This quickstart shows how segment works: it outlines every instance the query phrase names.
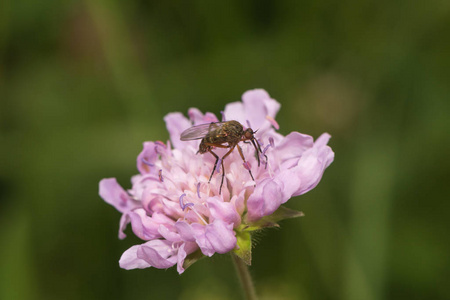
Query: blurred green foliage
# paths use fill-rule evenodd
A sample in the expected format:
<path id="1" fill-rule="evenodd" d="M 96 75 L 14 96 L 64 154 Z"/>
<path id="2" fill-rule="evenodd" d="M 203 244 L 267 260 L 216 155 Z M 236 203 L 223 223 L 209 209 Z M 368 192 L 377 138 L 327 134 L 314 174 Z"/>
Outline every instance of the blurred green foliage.
<path id="1" fill-rule="evenodd" d="M 239 100 L 245 90 L 262 87 L 283 105 L 277 118 L 283 135 L 295 130 L 317 136 L 326 131 L 333 135 L 331 145 L 337 156 L 316 190 L 288 202 L 288 206 L 305 212 L 305 218 L 284 221 L 281 230 L 268 230 L 258 235 L 251 270 L 262 299 L 449 299 L 450 258 L 448 181 L 450 177 L 449 141 L 450 49 L 450 2 L 441 0 L 425 1 L 268 1 L 57 1 L 3 0 L 0 7 L 0 299 L 196 299 L 235 299 L 241 296 L 230 259 L 225 255 L 201 260 L 179 277 L 174 268 L 165 271 L 153 269 L 127 271 L 120 269 L 117 262 L 123 251 L 139 241 L 130 231 L 127 239 L 119 242 L 117 235 L 120 214 L 98 197 L 98 181 L 105 177 L 116 177 L 124 187 L 130 187 L 129 178 L 136 173 L 135 160 L 143 141 L 168 139 L 162 116 L 173 111 L 186 112 L 190 106 L 219 114 L 226 103 Z"/>

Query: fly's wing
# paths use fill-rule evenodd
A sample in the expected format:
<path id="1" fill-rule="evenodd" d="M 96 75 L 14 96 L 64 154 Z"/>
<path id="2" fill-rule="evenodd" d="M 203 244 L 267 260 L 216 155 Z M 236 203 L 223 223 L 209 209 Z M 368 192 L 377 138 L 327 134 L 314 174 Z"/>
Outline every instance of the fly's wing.
<path id="1" fill-rule="evenodd" d="M 187 141 L 192 140 L 201 139 L 208 135 L 209 133 L 214 131 L 221 127 L 224 123 L 225 122 L 216 122 L 214 123 L 206 123 L 191 127 L 182 132 L 180 138 L 181 141 Z"/>

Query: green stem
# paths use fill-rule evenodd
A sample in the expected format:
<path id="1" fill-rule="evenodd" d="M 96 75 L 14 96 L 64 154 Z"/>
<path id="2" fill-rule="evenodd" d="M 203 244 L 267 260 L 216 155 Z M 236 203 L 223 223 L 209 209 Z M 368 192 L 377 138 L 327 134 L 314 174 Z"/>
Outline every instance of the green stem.
<path id="1" fill-rule="evenodd" d="M 236 270 L 247 300 L 257 300 L 257 298 L 255 290 L 251 276 L 247 266 L 243 260 L 234 254 L 231 254 L 232 259 L 235 266 Z"/>

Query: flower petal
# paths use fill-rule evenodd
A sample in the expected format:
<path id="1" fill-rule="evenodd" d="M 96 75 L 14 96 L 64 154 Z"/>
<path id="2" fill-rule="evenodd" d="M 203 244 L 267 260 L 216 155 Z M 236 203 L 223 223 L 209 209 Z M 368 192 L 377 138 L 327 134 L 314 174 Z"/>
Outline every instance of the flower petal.
<path id="1" fill-rule="evenodd" d="M 157 219 L 158 213 L 154 213 L 152 217 L 148 216 L 145 210 L 140 208 L 129 213 L 129 218 L 130 216 L 133 231 L 136 236 L 144 240 L 149 240 L 162 237 L 158 230 L 160 225 L 163 222 L 158 222 Z"/>
<path id="2" fill-rule="evenodd" d="M 195 141 L 181 141 L 180 136 L 183 131 L 192 126 L 191 122 L 180 113 L 170 113 L 164 117 L 166 124 L 167 129 L 169 132 L 171 141 L 173 146 L 177 149 L 181 149 L 185 148 L 189 146 L 195 147 L 197 142 Z"/>
<path id="3" fill-rule="evenodd" d="M 243 103 L 241 102 L 234 102 L 227 104 L 225 107 L 224 113 L 225 119 L 226 121 L 235 120 L 241 123 L 241 124 L 245 124 L 247 118 L 246 117 Z"/>
<path id="4" fill-rule="evenodd" d="M 178 251 L 177 260 L 177 270 L 179 274 L 182 274 L 185 270 L 183 267 L 183 265 L 184 261 L 187 256 L 187 254 L 185 250 L 185 244 L 183 244 L 179 247 Z"/>
<path id="5" fill-rule="evenodd" d="M 275 147 L 274 151 L 276 154 L 277 161 L 278 159 L 281 164 L 288 162 L 288 164 L 284 167 L 290 167 L 289 164 L 296 163 L 302 154 L 307 150 L 314 146 L 314 141 L 312 137 L 308 135 L 302 134 L 298 132 L 291 132 L 277 145 Z"/>
<path id="6" fill-rule="evenodd" d="M 288 201 L 298 189 L 301 184 L 301 180 L 300 179 L 296 174 L 295 170 L 289 169 L 285 169 L 287 170 L 282 170 L 276 177 L 277 181 L 282 183 L 283 188 L 282 193 L 281 204 L 282 204 Z"/>
<path id="7" fill-rule="evenodd" d="M 283 183 L 277 180 L 271 179 L 266 179 L 260 182 L 259 182 L 254 191 L 250 196 L 247 201 L 247 210 L 248 208 L 247 219 L 249 221 L 255 221 L 260 218 L 271 214 L 282 204 L 283 198 Z"/>
<path id="8" fill-rule="evenodd" d="M 241 216 L 244 212 L 246 208 L 245 205 L 246 199 L 245 194 L 246 190 L 244 189 L 242 189 L 238 195 L 235 195 L 231 198 L 230 203 L 232 203 L 236 209 L 237 213 Z"/>
<path id="9" fill-rule="evenodd" d="M 183 244 L 179 247 L 178 251 L 177 260 L 177 270 L 179 274 L 182 274 L 185 270 L 183 266 L 186 256 L 198 250 L 198 246 L 194 243 L 188 242 Z"/>
<path id="10" fill-rule="evenodd" d="M 135 245 L 130 248 L 123 253 L 119 261 L 119 264 L 121 268 L 128 270 L 137 268 L 140 269 L 151 267 L 151 265 L 144 260 L 141 259 L 137 257 L 137 252 L 141 245 Z"/>
<path id="11" fill-rule="evenodd" d="M 155 143 L 153 142 L 144 142 L 143 145 L 143 149 L 137 158 L 137 167 L 138 169 L 141 174 L 147 174 L 149 173 L 156 174 L 158 170 L 156 168 L 154 165 L 157 159 L 158 159 L 158 155 L 156 151 L 155 150 Z"/>
<path id="12" fill-rule="evenodd" d="M 143 260 L 151 266 L 161 269 L 165 269 L 170 267 L 174 265 L 177 261 L 176 250 L 172 246 L 172 242 L 164 240 L 153 240 L 141 245 L 136 252 L 137 259 Z"/>
<path id="13" fill-rule="evenodd" d="M 198 224 L 191 224 L 196 233 L 196 242 L 199 246 L 203 254 L 207 256 L 211 256 L 216 252 L 221 254 L 226 253 L 232 250 L 236 245 L 237 240 L 234 233 L 232 224 L 227 224 L 221 220 L 217 219 L 212 223 L 205 226 Z"/>
<path id="14" fill-rule="evenodd" d="M 240 225 L 241 218 L 233 204 L 230 202 L 224 202 L 221 198 L 217 197 L 210 197 L 207 201 L 210 212 L 213 219 L 219 219 L 229 224 L 234 224 L 235 228 Z"/>
<path id="15" fill-rule="evenodd" d="M 125 191 L 117 182 L 116 178 L 107 178 L 101 180 L 99 184 L 99 195 L 108 203 L 113 206 L 119 211 L 123 213 L 127 212 L 139 206 L 138 202 L 131 199 Z"/>
<path id="16" fill-rule="evenodd" d="M 253 89 L 255 90 L 250 90 L 244 93 L 242 97 L 242 102 L 234 102 L 226 105 L 224 113 L 227 120 L 236 120 L 246 127 L 250 125 L 251 128 L 258 131 L 258 138 L 270 133 L 271 134 L 276 132 L 271 127 L 275 117 L 281 105 L 276 100 L 272 99 L 266 91 L 262 89 Z M 271 117 L 272 121 L 268 121 Z"/>
<path id="17" fill-rule="evenodd" d="M 300 195 L 305 193 L 311 190 L 318 184 L 321 179 L 325 169 L 329 166 L 334 159 L 334 153 L 329 146 L 326 145 L 331 135 L 324 133 L 318 139 L 314 145 L 314 147 L 304 152 L 299 160 L 295 170 L 301 182 L 301 185 L 293 195 L 294 196 Z"/>
<path id="18" fill-rule="evenodd" d="M 193 242 L 195 241 L 194 232 L 191 226 L 191 225 L 184 221 L 179 221 L 175 223 L 175 226 L 182 239 L 186 241 Z"/>
<path id="19" fill-rule="evenodd" d="M 128 214 L 129 213 L 123 213 L 119 222 L 119 230 L 118 235 L 119 239 L 123 239 L 126 238 L 126 234 L 124 232 L 128 224 L 129 222 L 130 224 L 130 218 Z"/>
<path id="20" fill-rule="evenodd" d="M 196 108 L 190 108 L 188 111 L 188 115 L 194 126 L 207 123 L 215 122 L 219 122 L 219 121 L 216 116 L 212 113 L 208 112 L 204 114 L 200 113 L 202 112 Z"/>
<path id="21" fill-rule="evenodd" d="M 273 213 L 279 208 L 279 206 L 289 200 L 294 192 L 299 188 L 301 182 L 295 171 L 288 169 L 284 169 L 273 178 L 269 178 L 259 182 L 253 193 L 249 198 L 247 202 L 247 207 L 248 211 L 247 218 L 248 221 L 255 221 L 265 216 L 271 215 Z"/>
<path id="22" fill-rule="evenodd" d="M 265 126 L 270 126 L 270 122 L 266 118 L 269 114 L 269 106 L 270 108 L 270 117 L 274 118 L 280 106 L 278 102 L 270 98 L 269 94 L 263 89 L 253 89 L 255 90 L 250 90 L 244 93 L 242 97 L 246 113 L 246 116 L 254 130 L 261 128 Z"/>
<path id="23" fill-rule="evenodd" d="M 167 227 L 163 225 L 160 225 L 158 230 L 159 232 L 162 236 L 165 239 L 172 242 L 177 242 L 182 241 L 182 240 L 179 234 L 173 231 Z M 176 228 L 172 226 L 170 226 L 173 228 Z"/>
<path id="24" fill-rule="evenodd" d="M 215 220 L 213 223 L 206 226 L 205 235 L 206 238 L 209 242 L 215 252 L 222 254 L 226 253 L 232 250 L 236 245 L 237 240 L 234 233 L 232 224 L 228 224 L 221 220 Z"/>

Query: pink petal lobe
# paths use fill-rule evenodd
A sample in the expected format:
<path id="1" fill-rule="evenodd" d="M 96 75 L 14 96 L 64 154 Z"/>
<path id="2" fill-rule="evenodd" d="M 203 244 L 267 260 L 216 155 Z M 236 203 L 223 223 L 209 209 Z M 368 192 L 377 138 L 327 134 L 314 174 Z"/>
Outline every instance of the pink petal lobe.
<path id="1" fill-rule="evenodd" d="M 219 122 L 219 121 L 215 115 L 209 112 L 202 114 L 201 111 L 196 108 L 190 108 L 188 111 L 188 115 L 194 126 L 207 123 L 215 122 Z"/>
<path id="2" fill-rule="evenodd" d="M 195 235 L 194 231 L 191 226 L 191 225 L 184 221 L 178 221 L 175 225 L 176 228 L 181 237 L 184 241 L 194 242 L 195 240 Z"/>
<path id="3" fill-rule="evenodd" d="M 272 124 L 276 124 L 275 117 L 281 105 L 275 100 L 270 98 L 269 94 L 265 90 L 259 89 L 251 90 L 244 93 L 242 97 L 242 102 L 234 102 L 226 105 L 224 113 L 227 120 L 236 120 L 246 127 L 250 126 L 254 130 L 258 130 L 258 137 L 270 132 L 276 132 L 271 129 Z M 271 120 L 269 122 L 268 116 Z"/>
<path id="4" fill-rule="evenodd" d="M 247 218 L 248 221 L 255 221 L 265 216 L 270 215 L 278 209 L 280 205 L 288 201 L 299 187 L 301 182 L 294 170 L 286 169 L 280 172 L 273 178 L 266 179 L 260 182 L 254 191 L 254 192 L 249 198 L 247 202 L 247 207 L 248 211 Z"/>
<path id="5" fill-rule="evenodd" d="M 301 182 L 301 185 L 293 195 L 294 196 L 300 195 L 305 193 L 309 191 L 315 187 L 320 181 L 325 170 L 331 163 L 334 159 L 334 153 L 329 146 L 325 145 L 330 137 L 328 134 L 323 134 L 317 141 L 314 147 L 304 152 L 299 160 L 297 165 L 294 169 L 295 169 L 299 178 Z"/>
<path id="6" fill-rule="evenodd" d="M 137 250 L 142 246 L 140 245 L 135 245 L 130 248 L 123 253 L 119 261 L 119 263 L 120 267 L 127 270 L 134 269 L 141 269 L 151 267 L 151 265 L 144 260 L 138 258 L 137 255 Z"/>
<path id="7" fill-rule="evenodd" d="M 238 195 L 234 195 L 230 201 L 234 206 L 238 214 L 241 215 L 244 213 L 245 207 L 245 200 L 246 202 L 245 194 L 246 190 L 244 188 Z"/>
<path id="8" fill-rule="evenodd" d="M 144 209 L 140 208 L 133 211 L 128 214 L 131 220 L 132 229 L 135 235 L 140 238 L 144 240 L 149 240 L 162 237 L 158 230 L 160 223 L 156 221 L 153 217 L 148 216 Z"/>
<path id="9" fill-rule="evenodd" d="M 177 262 L 177 270 L 179 274 L 182 274 L 185 270 L 183 267 L 184 261 L 187 256 L 188 255 L 194 252 L 198 249 L 198 247 L 195 243 L 187 242 L 188 243 L 184 243 L 179 247 L 178 251 Z"/>
<path id="10" fill-rule="evenodd" d="M 113 206 L 119 211 L 123 213 L 131 210 L 135 208 L 139 205 L 136 201 L 132 200 L 121 186 L 117 182 L 116 178 L 107 178 L 101 180 L 99 184 L 99 195 L 108 203 Z"/>
<path id="11" fill-rule="evenodd" d="M 130 218 L 128 213 L 123 213 L 121 217 L 119 223 L 119 230 L 118 235 L 119 239 L 123 239 L 126 238 L 126 233 L 125 235 L 124 231 L 126 228 L 126 227 L 130 221 Z"/>
<path id="12" fill-rule="evenodd" d="M 267 121 L 266 117 L 268 114 L 268 110 L 265 104 L 266 100 L 270 99 L 269 95 L 265 90 L 259 89 L 251 90 L 245 92 L 242 96 L 242 101 L 244 105 L 246 113 L 246 116 L 254 130 L 258 129 L 263 127 L 263 124 Z"/>
<path id="13" fill-rule="evenodd" d="M 173 242 L 178 242 L 182 240 L 179 234 L 173 231 L 172 231 L 167 227 L 163 225 L 160 225 L 158 230 L 162 237 L 167 240 Z"/>
<path id="14" fill-rule="evenodd" d="M 272 179 L 266 179 L 260 182 L 259 182 L 253 193 L 250 196 L 247 201 L 247 210 L 248 208 L 247 219 L 249 221 L 255 221 L 265 216 L 272 214 L 281 204 L 283 200 L 283 183 Z"/>
<path id="15" fill-rule="evenodd" d="M 226 253 L 230 251 L 235 248 L 237 240 L 234 233 L 232 224 L 228 224 L 220 220 L 215 220 L 214 222 L 205 226 L 202 226 L 198 224 L 194 224 L 192 225 L 196 233 L 196 242 L 200 248 L 203 254 L 207 256 L 211 256 L 216 252 L 221 254 Z"/>
<path id="16" fill-rule="evenodd" d="M 293 158 L 299 158 L 302 154 L 304 152 L 308 149 L 312 148 L 314 145 L 314 141 L 312 137 L 308 135 L 297 132 L 291 132 L 278 144 L 277 144 L 275 148 L 277 157 L 283 162 L 289 160 Z"/>
<path id="17" fill-rule="evenodd" d="M 172 243 L 164 240 L 152 240 L 140 246 L 136 251 L 137 259 L 140 259 L 146 262 L 151 266 L 161 269 L 165 269 L 170 267 L 174 265 L 177 261 L 176 251 L 172 247 Z"/>
<path id="18" fill-rule="evenodd" d="M 169 132 L 171 141 L 174 148 L 179 149 L 183 149 L 189 145 L 195 147 L 196 143 L 195 141 L 181 141 L 180 136 L 183 131 L 192 126 L 191 122 L 180 113 L 170 113 L 164 117 L 166 124 L 167 129 Z"/>
<path id="19" fill-rule="evenodd" d="M 240 216 L 237 212 L 235 206 L 230 202 L 224 202 L 221 198 L 217 197 L 212 197 L 207 200 L 208 206 L 210 210 L 211 215 L 213 219 L 219 219 L 229 224 L 234 224 L 234 228 L 235 227 L 239 226 L 241 220 Z"/>
<path id="20" fill-rule="evenodd" d="M 238 121 L 242 124 L 246 125 L 246 120 L 247 120 L 243 104 L 242 102 L 232 102 L 234 103 L 230 103 L 225 106 L 224 114 L 227 121 L 234 120 Z"/>
<path id="21" fill-rule="evenodd" d="M 155 166 L 154 165 L 158 157 L 158 155 L 156 151 L 155 150 L 155 143 L 153 142 L 144 142 L 143 145 L 143 149 L 137 158 L 137 167 L 140 173 L 142 174 L 146 174 L 150 173 L 155 174 L 157 170 Z"/>
<path id="22" fill-rule="evenodd" d="M 183 244 L 179 247 L 178 251 L 177 260 L 177 270 L 179 274 L 182 274 L 185 270 L 183 267 L 183 265 L 184 261 L 187 256 L 187 254 L 185 250 L 185 244 Z"/>
<path id="23" fill-rule="evenodd" d="M 215 252 L 222 254 L 226 253 L 230 251 L 235 248 L 237 239 L 236 239 L 232 224 L 228 224 L 220 220 L 215 220 L 213 223 L 206 226 L 205 234 L 206 238 L 209 242 Z"/>
<path id="24" fill-rule="evenodd" d="M 301 181 L 294 170 L 290 169 L 286 169 L 286 170 L 281 171 L 278 175 L 275 180 L 279 182 L 283 187 L 281 202 L 280 204 L 282 204 L 288 201 L 293 195 L 297 190 L 301 184 Z"/>

